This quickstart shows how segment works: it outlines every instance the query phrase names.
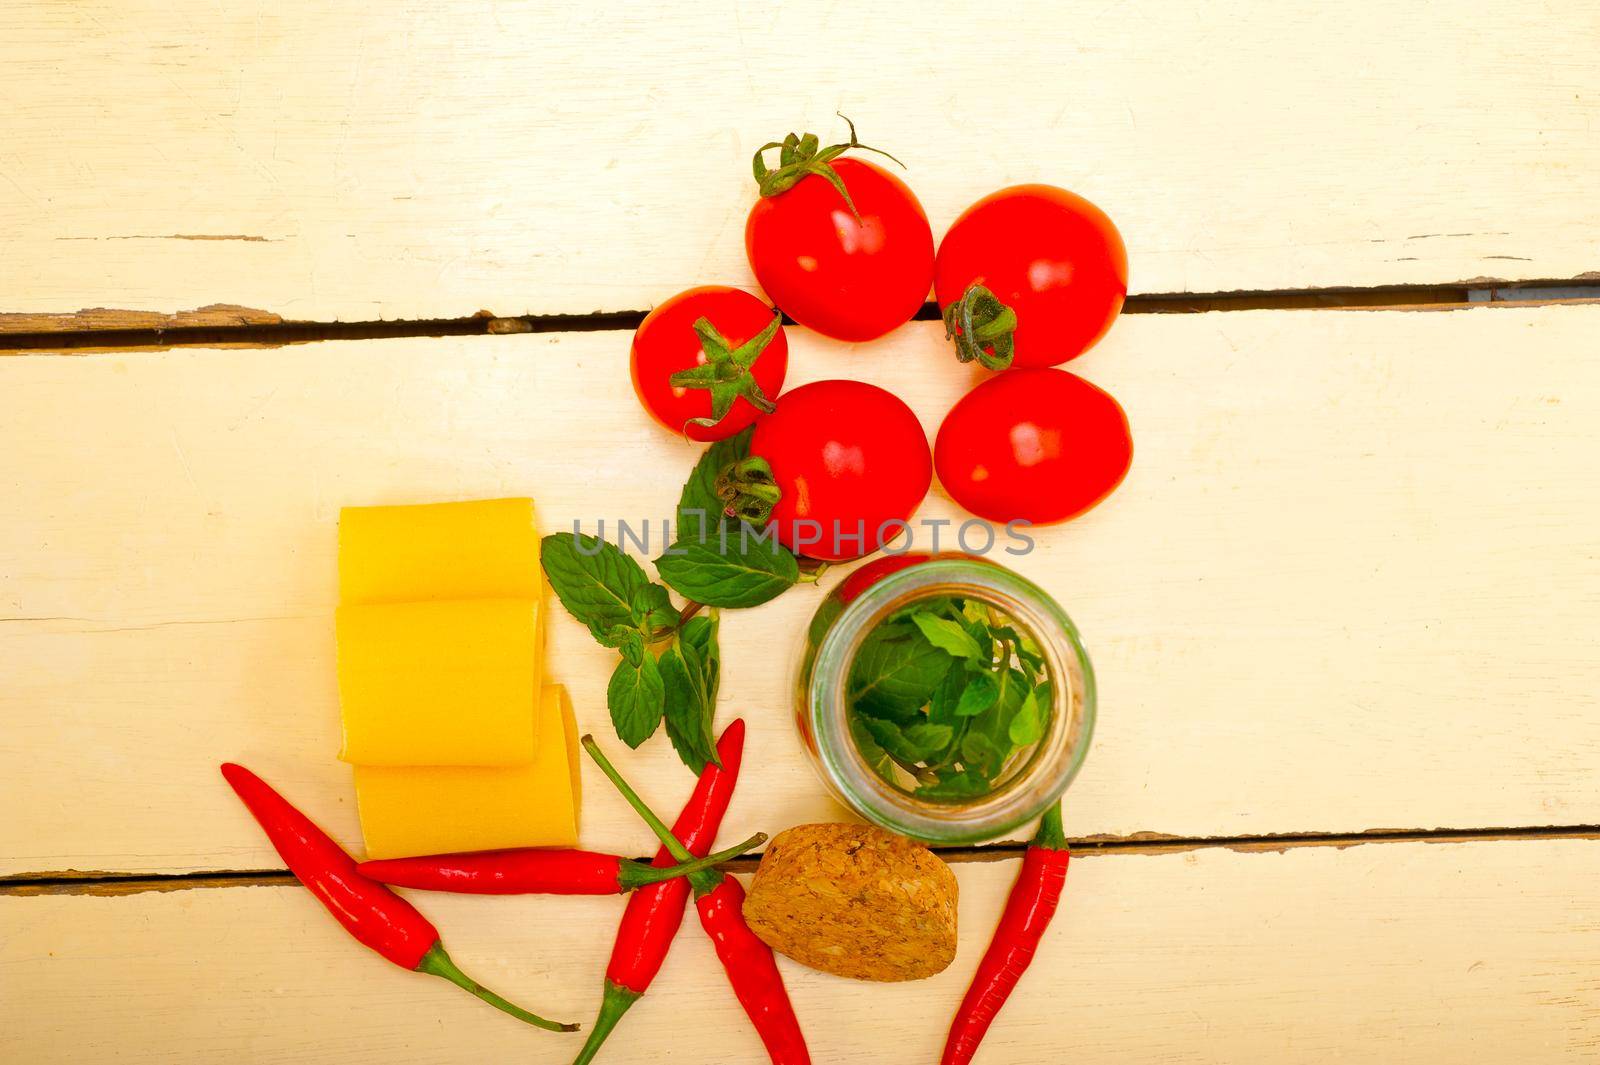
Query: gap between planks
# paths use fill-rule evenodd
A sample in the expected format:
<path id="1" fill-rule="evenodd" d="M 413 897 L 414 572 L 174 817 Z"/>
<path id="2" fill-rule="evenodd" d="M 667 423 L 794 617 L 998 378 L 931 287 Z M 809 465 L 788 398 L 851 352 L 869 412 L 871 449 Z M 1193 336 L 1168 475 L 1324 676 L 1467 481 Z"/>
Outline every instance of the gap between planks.
<path id="1" fill-rule="evenodd" d="M 172 315 L 97 309 L 58 315 L 0 314 L 0 353 L 41 353 L 76 354 L 167 349 L 184 346 L 266 348 L 319 341 L 634 330 L 647 312 L 641 310 L 583 314 L 500 316 L 486 310 L 464 318 L 342 322 L 286 321 L 270 312 L 229 305 L 214 305 Z M 1124 314 L 1189 314 L 1257 310 L 1456 310 L 1491 305 L 1532 305 L 1600 301 L 1600 274 L 1586 274 L 1577 278 L 1528 281 L 1502 285 L 1489 278 L 1451 284 L 1204 293 L 1152 294 L 1129 297 Z M 914 317 L 917 321 L 939 320 L 938 306 L 930 302 Z"/>
<path id="2" fill-rule="evenodd" d="M 1470 843 L 1558 840 L 1600 840 L 1600 824 L 1472 829 L 1375 829 L 1350 833 L 1295 833 L 1186 838 L 1145 831 L 1128 836 L 1089 836 L 1069 840 L 1074 859 L 1106 854 L 1157 856 L 1218 848 L 1239 853 L 1282 853 L 1292 849 L 1319 847 L 1347 848 L 1356 846 L 1396 843 Z M 0 877 L 0 896 L 81 895 L 113 897 L 147 892 L 249 886 L 289 886 L 296 881 L 286 870 L 213 870 L 179 874 L 155 874 L 69 871 Z M 940 856 L 951 863 L 996 862 L 1019 858 L 1025 848 L 1019 842 L 939 849 Z M 759 858 L 750 855 L 719 866 L 729 872 L 752 873 Z"/>

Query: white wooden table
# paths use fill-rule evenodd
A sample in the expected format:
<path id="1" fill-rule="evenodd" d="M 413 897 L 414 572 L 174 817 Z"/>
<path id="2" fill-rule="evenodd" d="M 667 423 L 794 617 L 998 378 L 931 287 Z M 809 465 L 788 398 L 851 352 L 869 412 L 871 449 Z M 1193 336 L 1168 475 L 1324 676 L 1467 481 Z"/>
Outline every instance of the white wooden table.
<path id="1" fill-rule="evenodd" d="M 1128 316 L 1074 368 L 1121 398 L 1137 436 L 1135 468 L 1115 498 L 1016 564 L 1059 597 L 1084 630 L 1103 688 L 1096 746 L 1066 805 L 1078 849 L 1062 915 L 980 1054 L 980 1062 L 1585 1061 L 1600 1055 L 1600 462 L 1600 305 L 1538 303 L 1401 311 L 1463 288 L 1558 282 L 1580 296 L 1600 270 L 1600 4 L 1172 4 L 842 5 L 405 4 L 89 2 L 15 7 L 0 43 L 0 346 L 0 433 L 0 1061 L 565 1062 L 573 1039 L 535 1032 L 356 949 L 295 885 L 215 772 L 225 757 L 249 763 L 353 847 L 360 846 L 331 670 L 335 518 L 341 505 L 532 494 L 547 526 L 667 513 L 695 451 L 648 423 L 625 384 L 628 317 L 697 282 L 753 286 L 740 245 L 752 149 L 789 129 L 838 132 L 837 108 L 905 161 L 937 234 L 977 195 L 1021 179 L 1065 184 L 1105 206 L 1128 238 L 1136 310 L 1172 293 L 1220 310 Z M 950 853 L 961 884 L 961 954 L 928 982 L 868 987 L 782 964 L 817 1062 L 931 1062 L 1016 872 L 1017 840 Z M 499 990 L 554 1016 L 593 1016 L 618 900 L 423 898 L 462 963 Z M 819 592 L 802 588 L 745 615 L 726 639 L 721 720 L 748 718 L 746 769 L 724 838 L 842 815 L 817 786 L 790 725 L 785 670 Z M 758 1061 L 762 1052 L 692 920 L 655 985 L 611 1039 L 605 1060 Z M 926 321 L 865 349 L 791 329 L 791 384 L 848 374 L 896 388 L 932 429 L 970 380 Z M 556 613 L 549 666 L 601 734 L 610 654 Z M 585 845 L 646 854 L 650 838 L 586 766 Z M 691 781 L 663 740 L 619 760 L 659 807 L 676 808 Z M 556 332 L 443 337 L 479 312 L 558 317 Z M 222 327 L 211 335 L 137 333 L 166 326 Z M 959 514 L 936 490 L 923 514 Z M 384 318 L 414 326 L 331 328 Z"/>

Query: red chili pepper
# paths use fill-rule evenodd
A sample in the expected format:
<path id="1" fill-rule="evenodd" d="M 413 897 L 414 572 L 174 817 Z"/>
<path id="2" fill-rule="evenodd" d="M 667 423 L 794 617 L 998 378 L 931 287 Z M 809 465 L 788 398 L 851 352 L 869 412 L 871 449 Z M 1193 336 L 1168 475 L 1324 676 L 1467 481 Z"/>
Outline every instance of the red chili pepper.
<path id="1" fill-rule="evenodd" d="M 708 889 L 696 880 L 703 873 L 690 876 L 696 893 L 696 906 L 702 923 L 728 975 L 732 987 L 773 1061 L 779 1065 L 804 1065 L 810 1061 L 807 1046 L 770 947 L 750 930 L 741 913 L 746 892 L 736 878 L 713 870 L 719 880 Z"/>
<path id="2" fill-rule="evenodd" d="M 971 1061 L 991 1024 L 1034 957 L 1038 945 L 1058 907 L 1070 858 L 1059 803 L 1044 814 L 1037 832 L 1026 851 L 1021 870 L 992 939 L 950 1028 L 940 1065 L 964 1065 Z"/>
<path id="3" fill-rule="evenodd" d="M 261 826 L 290 871 L 357 940 L 403 968 L 442 977 L 528 1024 L 554 1031 L 574 1031 L 579 1026 L 546 1020 L 513 1004 L 464 975 L 445 952 L 436 928 L 411 904 L 381 884 L 359 873 L 355 861 L 331 838 L 255 774 L 236 764 L 224 763 L 220 771 Z"/>
<path id="4" fill-rule="evenodd" d="M 733 859 L 766 842 L 766 834 L 758 833 L 741 844 L 689 862 L 661 867 L 608 854 L 572 849 L 518 849 L 366 861 L 356 866 L 361 873 L 386 884 L 416 889 L 475 894 L 498 895 L 526 894 L 603 895 L 619 894 L 686 875 Z"/>
<path id="5" fill-rule="evenodd" d="M 742 915 L 744 892 L 737 880 L 715 869 L 689 873 L 702 926 L 710 937 L 739 1002 L 749 1016 L 774 1065 L 810 1065 L 808 1049 L 770 947 L 750 930 Z M 583 746 L 635 810 L 680 861 L 688 857 L 687 849 L 624 780 L 590 736 L 583 737 Z"/>
<path id="6" fill-rule="evenodd" d="M 620 924 L 607 970 L 601 1007 L 589 1037 L 573 1065 L 587 1065 L 623 1014 L 646 990 L 656 976 L 681 925 L 690 888 L 686 878 L 679 877 L 632 892 Z M 741 763 L 745 731 L 743 719 L 736 719 L 726 728 L 717 745 L 718 763 L 707 764 L 672 830 L 691 856 L 704 857 L 709 851 L 732 796 Z M 670 851 L 662 846 L 651 865 L 660 869 L 675 863 Z"/>

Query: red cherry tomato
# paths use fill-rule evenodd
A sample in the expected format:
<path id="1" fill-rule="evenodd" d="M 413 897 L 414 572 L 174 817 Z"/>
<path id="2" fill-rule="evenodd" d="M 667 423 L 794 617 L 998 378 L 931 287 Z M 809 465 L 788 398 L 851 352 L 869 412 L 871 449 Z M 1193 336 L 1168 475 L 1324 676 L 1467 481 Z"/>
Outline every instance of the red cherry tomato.
<path id="1" fill-rule="evenodd" d="M 979 384 L 953 407 L 940 426 L 935 446 L 935 464 L 942 485 L 953 499 L 971 513 L 996 523 L 1021 519 L 1040 525 L 1064 521 L 1090 509 L 1117 488 L 1131 465 L 1132 443 L 1127 417 L 1112 396 L 1072 373 L 1054 369 L 1026 369 L 1003 372 Z"/>
<path id="2" fill-rule="evenodd" d="M 1013 367 L 1054 366 L 1079 356 L 1101 339 L 1119 314 L 1127 292 L 1127 259 L 1122 239 L 1110 219 L 1092 203 L 1068 191 L 1045 185 L 1020 185 L 995 192 L 969 207 L 954 223 L 939 246 L 935 276 L 936 297 L 943 311 L 957 304 L 974 284 L 980 284 L 1016 313 Z"/>
<path id="3" fill-rule="evenodd" d="M 799 554 L 833 562 L 869 554 L 900 533 L 931 485 L 932 464 L 925 434 L 914 413 L 892 393 L 870 384 L 848 380 L 824 380 L 784 393 L 775 412 L 758 421 L 751 439 L 750 455 L 765 461 L 780 495 L 767 521 L 781 543 Z"/>
<path id="4" fill-rule="evenodd" d="M 665 427 L 699 441 L 721 440 L 749 426 L 780 392 L 787 369 L 787 343 L 776 312 L 754 294 L 724 286 L 705 286 L 681 292 L 652 310 L 635 332 L 631 352 L 631 372 L 635 392 L 648 413 Z M 763 332 L 773 330 L 763 347 Z M 725 408 L 719 418 L 715 406 L 719 403 Z M 702 318 L 712 329 L 697 326 Z"/>
<path id="5" fill-rule="evenodd" d="M 811 172 L 785 191 L 758 199 L 748 217 L 744 241 L 751 267 L 764 292 L 795 321 L 825 335 L 847 341 L 871 341 L 911 319 L 928 298 L 933 278 L 933 241 L 926 215 L 912 191 L 899 179 L 873 163 L 843 157 L 829 163 L 848 190 L 859 219 L 839 191 L 825 177 Z"/>

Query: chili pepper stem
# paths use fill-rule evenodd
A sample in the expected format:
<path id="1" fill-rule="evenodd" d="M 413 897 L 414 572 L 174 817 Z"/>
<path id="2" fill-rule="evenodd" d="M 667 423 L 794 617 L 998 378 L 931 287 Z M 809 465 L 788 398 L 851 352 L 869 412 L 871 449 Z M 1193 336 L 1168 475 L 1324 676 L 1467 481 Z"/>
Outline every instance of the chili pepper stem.
<path id="1" fill-rule="evenodd" d="M 605 984 L 601 1007 L 584 1045 L 572 1065 L 586 1065 L 594 1059 L 600 1047 L 615 1027 L 625 1012 L 641 997 L 641 993 L 608 980 Z"/>
<path id="2" fill-rule="evenodd" d="M 622 865 L 618 879 L 623 891 L 672 879 L 678 876 L 689 876 L 740 856 L 765 842 L 768 834 L 758 832 L 742 843 L 697 860 L 664 867 L 658 867 L 639 862 L 629 861 Z"/>
<path id="3" fill-rule="evenodd" d="M 1029 845 L 1052 850 L 1069 850 L 1068 844 L 1064 832 L 1061 803 L 1058 801 L 1042 815 L 1037 832 Z"/>
<path id="4" fill-rule="evenodd" d="M 580 740 L 585 749 L 624 798 L 653 831 L 678 863 L 694 862 L 694 857 L 661 819 L 649 807 L 620 774 L 600 749 L 592 734 L 587 734 Z"/>
<path id="5" fill-rule="evenodd" d="M 441 944 L 435 943 L 422 958 L 415 970 L 444 978 L 493 1006 L 528 1024 L 550 1031 L 575 1031 L 579 1029 L 579 1024 L 552 1021 L 529 1012 L 503 998 L 464 974 L 447 954 Z"/>

